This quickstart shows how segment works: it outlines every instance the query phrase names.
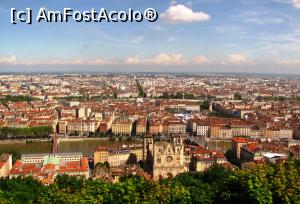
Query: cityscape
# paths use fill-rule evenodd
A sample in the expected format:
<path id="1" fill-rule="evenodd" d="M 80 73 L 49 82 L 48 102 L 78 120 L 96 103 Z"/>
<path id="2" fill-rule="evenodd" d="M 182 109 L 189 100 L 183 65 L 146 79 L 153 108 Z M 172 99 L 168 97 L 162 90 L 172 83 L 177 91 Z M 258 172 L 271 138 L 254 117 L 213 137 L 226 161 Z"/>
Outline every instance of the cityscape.
<path id="1" fill-rule="evenodd" d="M 0 75 L 1 87 L 0 126 L 1 140 L 0 149 L 7 149 L 1 155 L 1 177 L 17 178 L 29 176 L 47 186 L 53 184 L 58 176 L 65 175 L 116 183 L 125 175 L 138 175 L 144 179 L 158 181 L 164 179 L 172 179 L 185 172 L 204 172 L 217 166 L 231 171 L 251 169 L 255 166 L 281 164 L 291 159 L 298 159 L 300 154 L 300 100 L 299 96 L 300 88 L 299 77 L 237 74 L 173 74 L 147 73 L 117 74 L 74 73 L 70 74 L 4 74 Z M 75 143 L 93 142 L 100 145 L 86 143 L 84 150 L 75 145 L 68 153 L 62 144 Z M 39 154 L 29 145 L 46 145 Z M 18 143 L 27 148 L 16 149 Z"/>
<path id="2" fill-rule="evenodd" d="M 230 204 L 234 203 L 257 204 L 300 204 L 300 4 L 300 0 L 170 0 L 164 1 L 142 0 L 87 0 L 34 1 L 2 0 L 0 6 L 0 204 L 176 204 Z"/>

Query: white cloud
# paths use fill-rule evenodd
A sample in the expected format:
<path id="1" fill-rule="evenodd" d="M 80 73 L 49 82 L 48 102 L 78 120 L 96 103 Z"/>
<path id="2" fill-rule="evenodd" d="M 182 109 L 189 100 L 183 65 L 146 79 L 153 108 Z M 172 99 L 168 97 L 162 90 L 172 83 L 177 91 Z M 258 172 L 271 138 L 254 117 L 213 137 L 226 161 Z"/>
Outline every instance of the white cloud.
<path id="1" fill-rule="evenodd" d="M 244 21 L 247 23 L 252 23 L 260 25 L 269 24 L 279 24 L 284 22 L 285 21 L 281 18 L 271 17 L 267 17 L 263 18 L 250 18 Z"/>
<path id="2" fill-rule="evenodd" d="M 230 54 L 232 55 L 228 55 L 227 59 L 225 61 L 224 60 L 222 64 L 225 65 L 241 65 L 247 63 L 247 59 L 244 55 L 236 54 Z"/>
<path id="3" fill-rule="evenodd" d="M 132 65 L 142 64 L 142 62 L 139 56 L 137 55 L 133 56 L 135 57 L 129 57 L 129 58 L 125 60 L 125 64 Z"/>
<path id="4" fill-rule="evenodd" d="M 278 64 L 283 65 L 300 65 L 300 60 L 296 60 L 298 59 L 294 60 L 282 60 L 277 62 Z"/>
<path id="5" fill-rule="evenodd" d="M 124 64 L 131 65 L 135 65 L 139 64 L 144 65 L 180 65 L 185 64 L 189 61 L 185 60 L 182 54 L 173 54 L 161 53 L 151 58 L 142 59 L 137 55 L 127 58 L 124 62 Z"/>
<path id="6" fill-rule="evenodd" d="M 195 12 L 191 10 L 193 9 L 186 7 L 187 6 L 180 4 L 176 4 L 178 5 L 173 5 L 168 8 L 165 13 L 162 13 L 161 16 L 164 19 L 168 22 L 171 23 L 186 23 L 202 21 L 206 21 L 210 19 L 210 15 L 203 12 Z"/>
<path id="7" fill-rule="evenodd" d="M 13 56 L 5 57 L 0 58 L 0 64 L 15 64 L 17 60 L 16 57 L 17 56 L 11 55 Z"/>
<path id="8" fill-rule="evenodd" d="M 300 0 L 293 0 L 293 3 L 296 8 L 300 8 Z"/>
<path id="9" fill-rule="evenodd" d="M 146 60 L 146 64 L 151 64 L 168 65 L 176 65 L 185 64 L 186 62 L 182 54 L 171 54 L 161 53 L 151 59 Z"/>
<path id="10" fill-rule="evenodd" d="M 56 66 L 71 65 L 78 66 L 82 65 L 83 66 L 90 66 L 113 65 L 189 65 L 187 66 L 194 65 L 198 65 L 207 64 L 211 62 L 204 56 L 196 56 L 190 59 L 185 58 L 182 53 L 165 53 L 163 52 L 151 57 L 142 58 L 138 55 L 135 55 L 123 60 L 94 58 L 96 59 L 60 59 L 38 60 L 19 60 L 14 56 L 4 57 L 0 58 L 0 65 L 13 65 L 34 66 L 43 65 Z"/>
<path id="11" fill-rule="evenodd" d="M 69 60 L 55 60 L 57 59 L 49 60 L 17 60 L 16 56 L 9 56 L 11 57 L 6 57 L 0 58 L 0 64 L 11 65 L 22 65 L 26 66 L 45 65 L 110 65 L 117 64 L 115 61 L 111 60 L 96 59 L 92 60 L 73 59 Z"/>
<path id="12" fill-rule="evenodd" d="M 96 60 L 88 61 L 87 64 L 92 65 L 113 65 L 117 64 L 117 62 L 112 60 L 97 59 L 94 59 Z M 85 62 L 82 63 L 85 64 Z"/>
<path id="13" fill-rule="evenodd" d="M 196 64 L 200 65 L 210 63 L 210 62 L 206 57 L 202 56 L 196 56 L 195 58 L 194 56 L 193 62 Z"/>

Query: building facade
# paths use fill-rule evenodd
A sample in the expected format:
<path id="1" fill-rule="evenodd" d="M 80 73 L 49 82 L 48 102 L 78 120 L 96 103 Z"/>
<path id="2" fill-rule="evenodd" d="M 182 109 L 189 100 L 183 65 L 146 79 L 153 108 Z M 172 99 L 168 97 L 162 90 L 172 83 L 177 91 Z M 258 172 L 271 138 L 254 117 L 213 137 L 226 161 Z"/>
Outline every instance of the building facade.
<path id="1" fill-rule="evenodd" d="M 146 170 L 152 174 L 154 180 L 165 178 L 172 178 L 181 173 L 188 171 L 188 168 L 185 162 L 183 138 L 180 136 L 175 136 L 169 141 L 155 141 L 150 137 L 144 137 L 144 155 L 145 163 L 147 167 Z"/>
<path id="2" fill-rule="evenodd" d="M 21 160 L 17 160 L 13 166 L 10 172 L 9 178 L 21 177 L 25 177 L 30 176 L 41 181 L 43 183 L 47 185 L 53 183 L 56 176 L 65 174 L 71 176 L 76 176 L 86 178 L 86 179 L 90 177 L 90 171 L 88 162 L 88 158 L 83 156 L 82 153 L 60 153 L 56 154 L 22 154 Z"/>
<path id="3" fill-rule="evenodd" d="M 124 165 L 128 163 L 135 163 L 142 160 L 143 158 L 143 150 L 142 146 L 130 146 L 116 147 L 101 146 L 97 147 L 94 153 L 94 164 L 96 165 L 99 163 L 103 163 L 108 162 L 112 167 Z"/>
<path id="4" fill-rule="evenodd" d="M 7 177 L 9 176 L 9 173 L 12 168 L 12 155 L 3 153 L 0 157 L 0 178 Z"/>

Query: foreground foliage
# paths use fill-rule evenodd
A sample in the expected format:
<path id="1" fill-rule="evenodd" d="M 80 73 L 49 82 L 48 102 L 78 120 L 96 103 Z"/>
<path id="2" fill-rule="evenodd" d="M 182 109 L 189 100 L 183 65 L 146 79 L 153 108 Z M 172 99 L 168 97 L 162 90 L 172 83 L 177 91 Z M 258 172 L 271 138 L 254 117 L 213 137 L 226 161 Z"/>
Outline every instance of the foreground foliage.
<path id="1" fill-rule="evenodd" d="M 137 176 L 133 176 L 122 178 L 119 183 L 114 184 L 98 180 L 96 181 L 79 179 L 74 177 L 61 176 L 56 179 L 56 184 L 48 186 L 44 186 L 31 178 L 9 180 L 5 179 L 0 180 L 0 203 L 300 203 L 300 161 L 289 161 L 284 164 L 280 164 L 269 166 L 257 166 L 248 170 L 241 170 L 233 172 L 220 167 L 215 167 L 203 173 L 185 173 L 178 176 L 171 180 L 162 180 L 159 182 L 149 181 Z"/>

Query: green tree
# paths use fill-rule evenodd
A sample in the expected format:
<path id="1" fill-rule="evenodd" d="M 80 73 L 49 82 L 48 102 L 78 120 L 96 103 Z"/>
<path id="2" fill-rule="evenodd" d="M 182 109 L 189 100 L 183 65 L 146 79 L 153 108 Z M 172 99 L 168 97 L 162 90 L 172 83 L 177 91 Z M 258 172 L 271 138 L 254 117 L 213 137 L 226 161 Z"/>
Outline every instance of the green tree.
<path id="1" fill-rule="evenodd" d="M 226 155 L 227 161 L 228 161 L 233 164 L 239 167 L 241 167 L 241 163 L 240 160 L 236 157 L 236 153 L 235 155 L 234 153 L 230 148 L 227 152 L 226 150 L 225 157 Z"/>
<path id="2" fill-rule="evenodd" d="M 181 174 L 174 179 L 174 180 L 178 182 L 182 185 L 187 188 L 190 193 L 192 203 L 213 203 L 214 201 L 215 193 L 216 193 L 214 188 L 210 184 L 202 182 L 203 174 L 204 173 L 196 172 L 194 173 L 185 173 Z"/>
<path id="3" fill-rule="evenodd" d="M 146 93 L 144 92 L 143 88 L 137 79 L 136 80 L 136 84 L 138 92 L 140 97 L 146 97 Z"/>
<path id="4" fill-rule="evenodd" d="M 210 105 L 210 101 L 206 100 L 204 101 L 203 102 L 200 106 L 202 110 L 203 109 L 208 110 Z"/>
<path id="5" fill-rule="evenodd" d="M 0 179 L 0 203 L 3 201 L 8 201 L 8 203 L 36 203 L 36 202 L 41 191 L 44 188 L 42 184 L 30 177 L 25 178 L 5 179 Z"/>
<path id="6" fill-rule="evenodd" d="M 3 153 L 11 154 L 12 156 L 12 163 L 15 163 L 16 160 L 21 159 L 21 155 L 20 152 L 19 152 L 16 150 L 9 150 L 11 151 L 7 151 L 3 152 L 5 151 L 0 151 L 0 155 Z"/>
<path id="7" fill-rule="evenodd" d="M 242 100 L 242 95 L 239 93 L 235 93 L 234 95 L 234 99 L 238 100 Z"/>

